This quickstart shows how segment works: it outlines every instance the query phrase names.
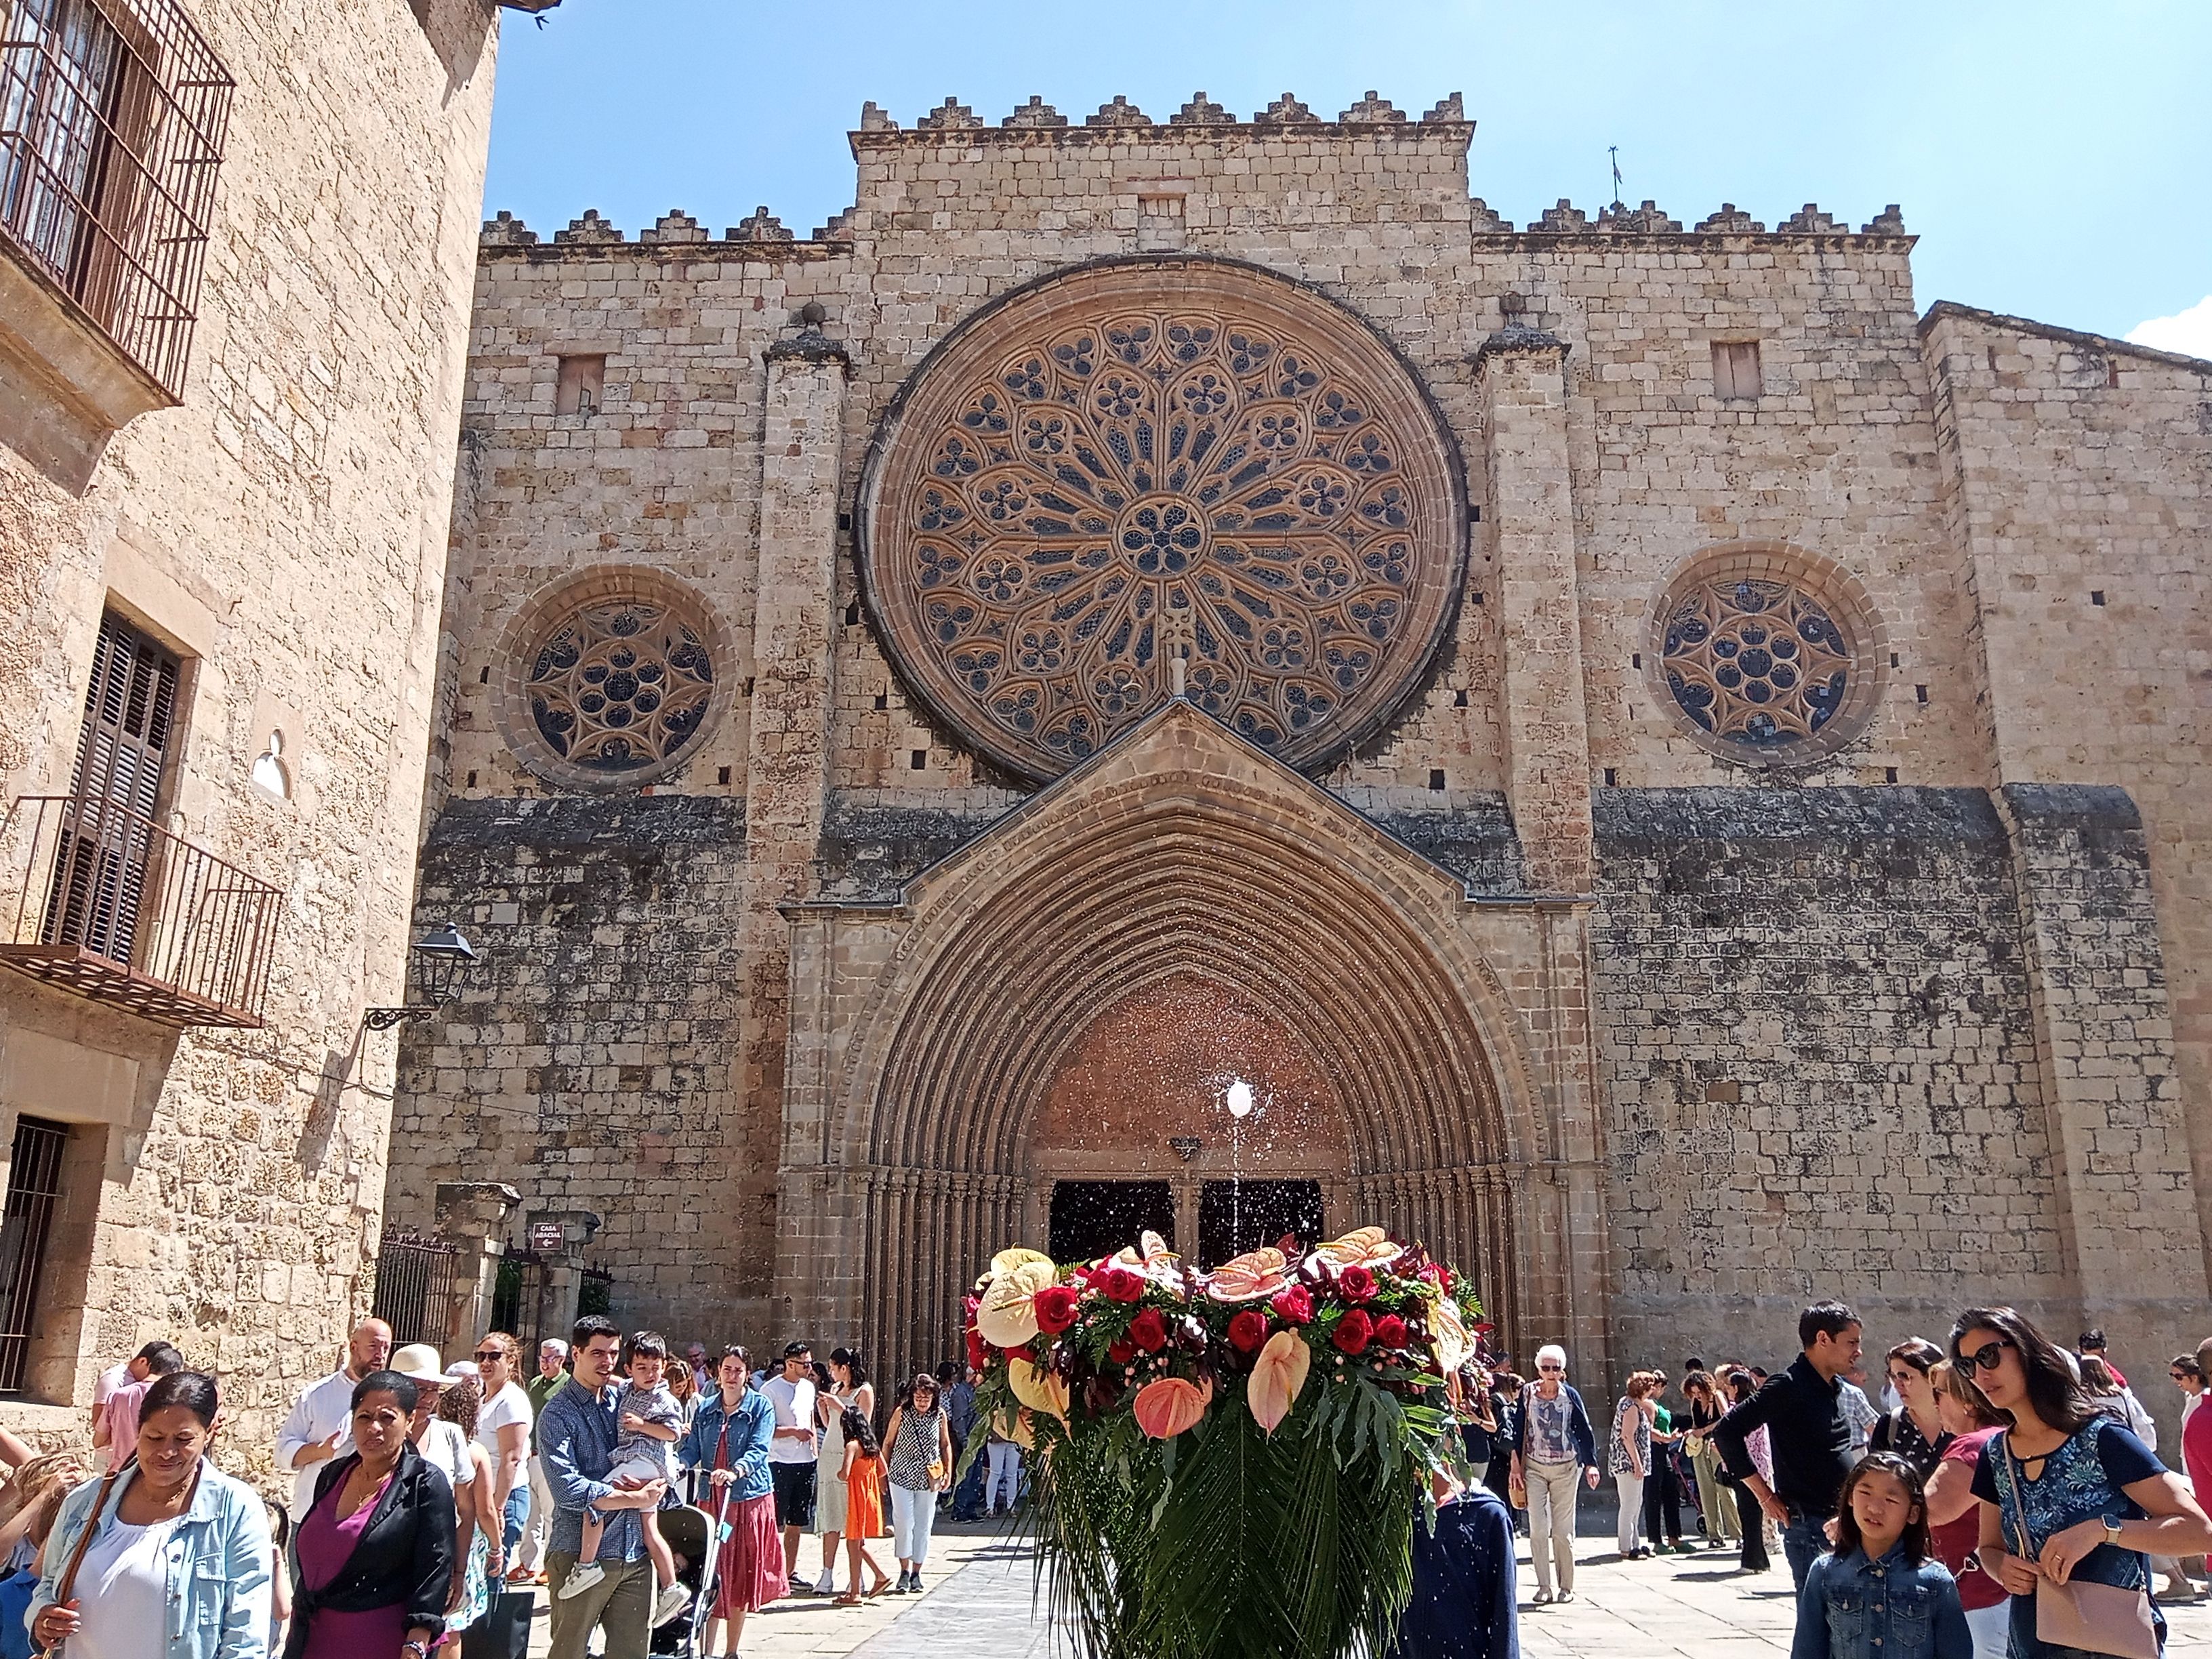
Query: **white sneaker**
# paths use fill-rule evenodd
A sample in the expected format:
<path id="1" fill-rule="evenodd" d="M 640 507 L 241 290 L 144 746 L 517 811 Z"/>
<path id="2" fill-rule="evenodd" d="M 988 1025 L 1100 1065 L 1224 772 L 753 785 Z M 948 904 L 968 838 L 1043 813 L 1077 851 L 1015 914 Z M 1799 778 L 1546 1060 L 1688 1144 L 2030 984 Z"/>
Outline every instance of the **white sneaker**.
<path id="1" fill-rule="evenodd" d="M 605 1576 L 604 1568 L 594 1561 L 579 1565 L 564 1582 L 557 1594 L 557 1599 L 568 1599 L 581 1594 L 599 1583 Z"/>
<path id="2" fill-rule="evenodd" d="M 816 1581 L 813 1590 L 816 1595 L 826 1596 L 835 1595 L 834 1570 L 825 1570 Z"/>
<path id="3" fill-rule="evenodd" d="M 651 1623 L 654 1629 L 661 1626 L 684 1612 L 690 1603 L 690 1595 L 680 1583 L 672 1583 L 659 1589 L 653 1611 Z"/>

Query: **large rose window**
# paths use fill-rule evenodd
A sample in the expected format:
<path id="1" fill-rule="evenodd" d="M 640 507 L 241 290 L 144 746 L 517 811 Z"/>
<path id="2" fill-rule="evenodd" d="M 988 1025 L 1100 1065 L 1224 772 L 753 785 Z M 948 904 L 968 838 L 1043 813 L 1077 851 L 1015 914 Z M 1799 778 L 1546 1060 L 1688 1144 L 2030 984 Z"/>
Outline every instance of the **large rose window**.
<path id="1" fill-rule="evenodd" d="M 1025 775 L 1047 778 L 1081 761 L 1182 688 L 1191 699 L 1259 746 L 1299 767 L 1329 760 L 1377 728 L 1413 684 L 1447 623 L 1462 570 L 1462 508 L 1449 448 L 1409 371 L 1373 333 L 1332 304 L 1285 281 L 1223 262 L 1184 261 L 1094 267 L 1038 285 L 971 323 L 939 350 L 887 422 L 863 491 L 867 597 L 902 672 L 976 746 Z"/>

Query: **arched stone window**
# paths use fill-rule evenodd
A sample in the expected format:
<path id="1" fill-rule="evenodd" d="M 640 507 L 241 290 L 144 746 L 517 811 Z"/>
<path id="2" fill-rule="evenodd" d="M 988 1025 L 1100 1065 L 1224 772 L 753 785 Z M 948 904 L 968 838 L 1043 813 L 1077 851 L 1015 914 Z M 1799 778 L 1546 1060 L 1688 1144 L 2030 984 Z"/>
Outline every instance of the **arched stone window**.
<path id="1" fill-rule="evenodd" d="M 524 764 L 548 782 L 591 791 L 635 788 L 669 775 L 690 758 L 724 701 L 721 683 L 732 664 L 726 634 L 701 598 L 659 571 L 611 566 L 582 574 L 535 598 L 507 629 L 501 645 L 499 719 L 503 734 Z"/>
<path id="2" fill-rule="evenodd" d="M 1863 733 L 1878 702 L 1887 651 L 1880 621 L 1863 587 L 1832 561 L 1781 544 L 1738 543 L 1703 550 L 1685 563 L 1665 585 L 1651 617 L 1648 672 L 1656 696 L 1699 746 L 1727 758 L 1769 766 L 1802 766 L 1828 757 Z"/>

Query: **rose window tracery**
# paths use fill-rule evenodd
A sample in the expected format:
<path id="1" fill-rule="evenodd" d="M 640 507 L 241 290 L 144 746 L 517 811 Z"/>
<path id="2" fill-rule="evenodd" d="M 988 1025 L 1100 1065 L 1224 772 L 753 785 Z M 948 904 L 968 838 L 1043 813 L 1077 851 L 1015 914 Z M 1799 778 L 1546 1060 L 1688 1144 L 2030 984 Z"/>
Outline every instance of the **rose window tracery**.
<path id="1" fill-rule="evenodd" d="M 1755 757 L 1785 760 L 1828 752 L 1850 735 L 1838 721 L 1859 699 L 1860 650 L 1821 597 L 1788 580 L 1724 574 L 1691 580 L 1670 593 L 1664 606 L 1661 665 L 1664 684 L 1681 714 L 1717 745 Z"/>
<path id="2" fill-rule="evenodd" d="M 1152 261 L 1089 268 L 1030 289 L 955 335 L 924 368 L 886 425 L 863 489 L 863 568 L 869 600 L 902 671 L 970 740 L 1014 770 L 1042 779 L 1079 763 L 1173 694 L 1179 657 L 1185 694 L 1256 744 L 1300 767 L 1330 758 L 1376 729 L 1414 683 L 1447 622 L 1461 575 L 1463 510 L 1449 450 L 1410 372 L 1375 335 L 1329 302 L 1284 280 L 1221 262 L 1178 261 L 1170 275 Z"/>
<path id="3" fill-rule="evenodd" d="M 677 756 L 697 732 L 707 713 L 714 673 L 707 647 L 695 629 L 661 605 L 635 598 L 586 605 L 555 624 L 538 643 L 525 676 L 524 690 L 535 733 L 561 762 L 591 772 L 615 776 L 660 764 Z"/>

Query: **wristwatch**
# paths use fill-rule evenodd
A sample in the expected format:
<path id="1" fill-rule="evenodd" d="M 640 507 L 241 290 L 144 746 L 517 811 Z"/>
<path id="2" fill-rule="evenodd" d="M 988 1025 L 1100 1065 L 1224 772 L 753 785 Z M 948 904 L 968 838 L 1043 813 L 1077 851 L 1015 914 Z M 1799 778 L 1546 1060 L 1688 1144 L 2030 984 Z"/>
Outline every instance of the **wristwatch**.
<path id="1" fill-rule="evenodd" d="M 428 1659 L 429 1650 L 427 1644 L 418 1640 L 410 1640 L 403 1644 L 402 1653 L 413 1656 L 413 1659 Z"/>
<path id="2" fill-rule="evenodd" d="M 2100 1522 L 2106 1534 L 2106 1541 L 2116 1547 L 2119 1545 L 2121 1538 L 2122 1521 L 2112 1516 L 2106 1515 L 2100 1517 Z"/>

